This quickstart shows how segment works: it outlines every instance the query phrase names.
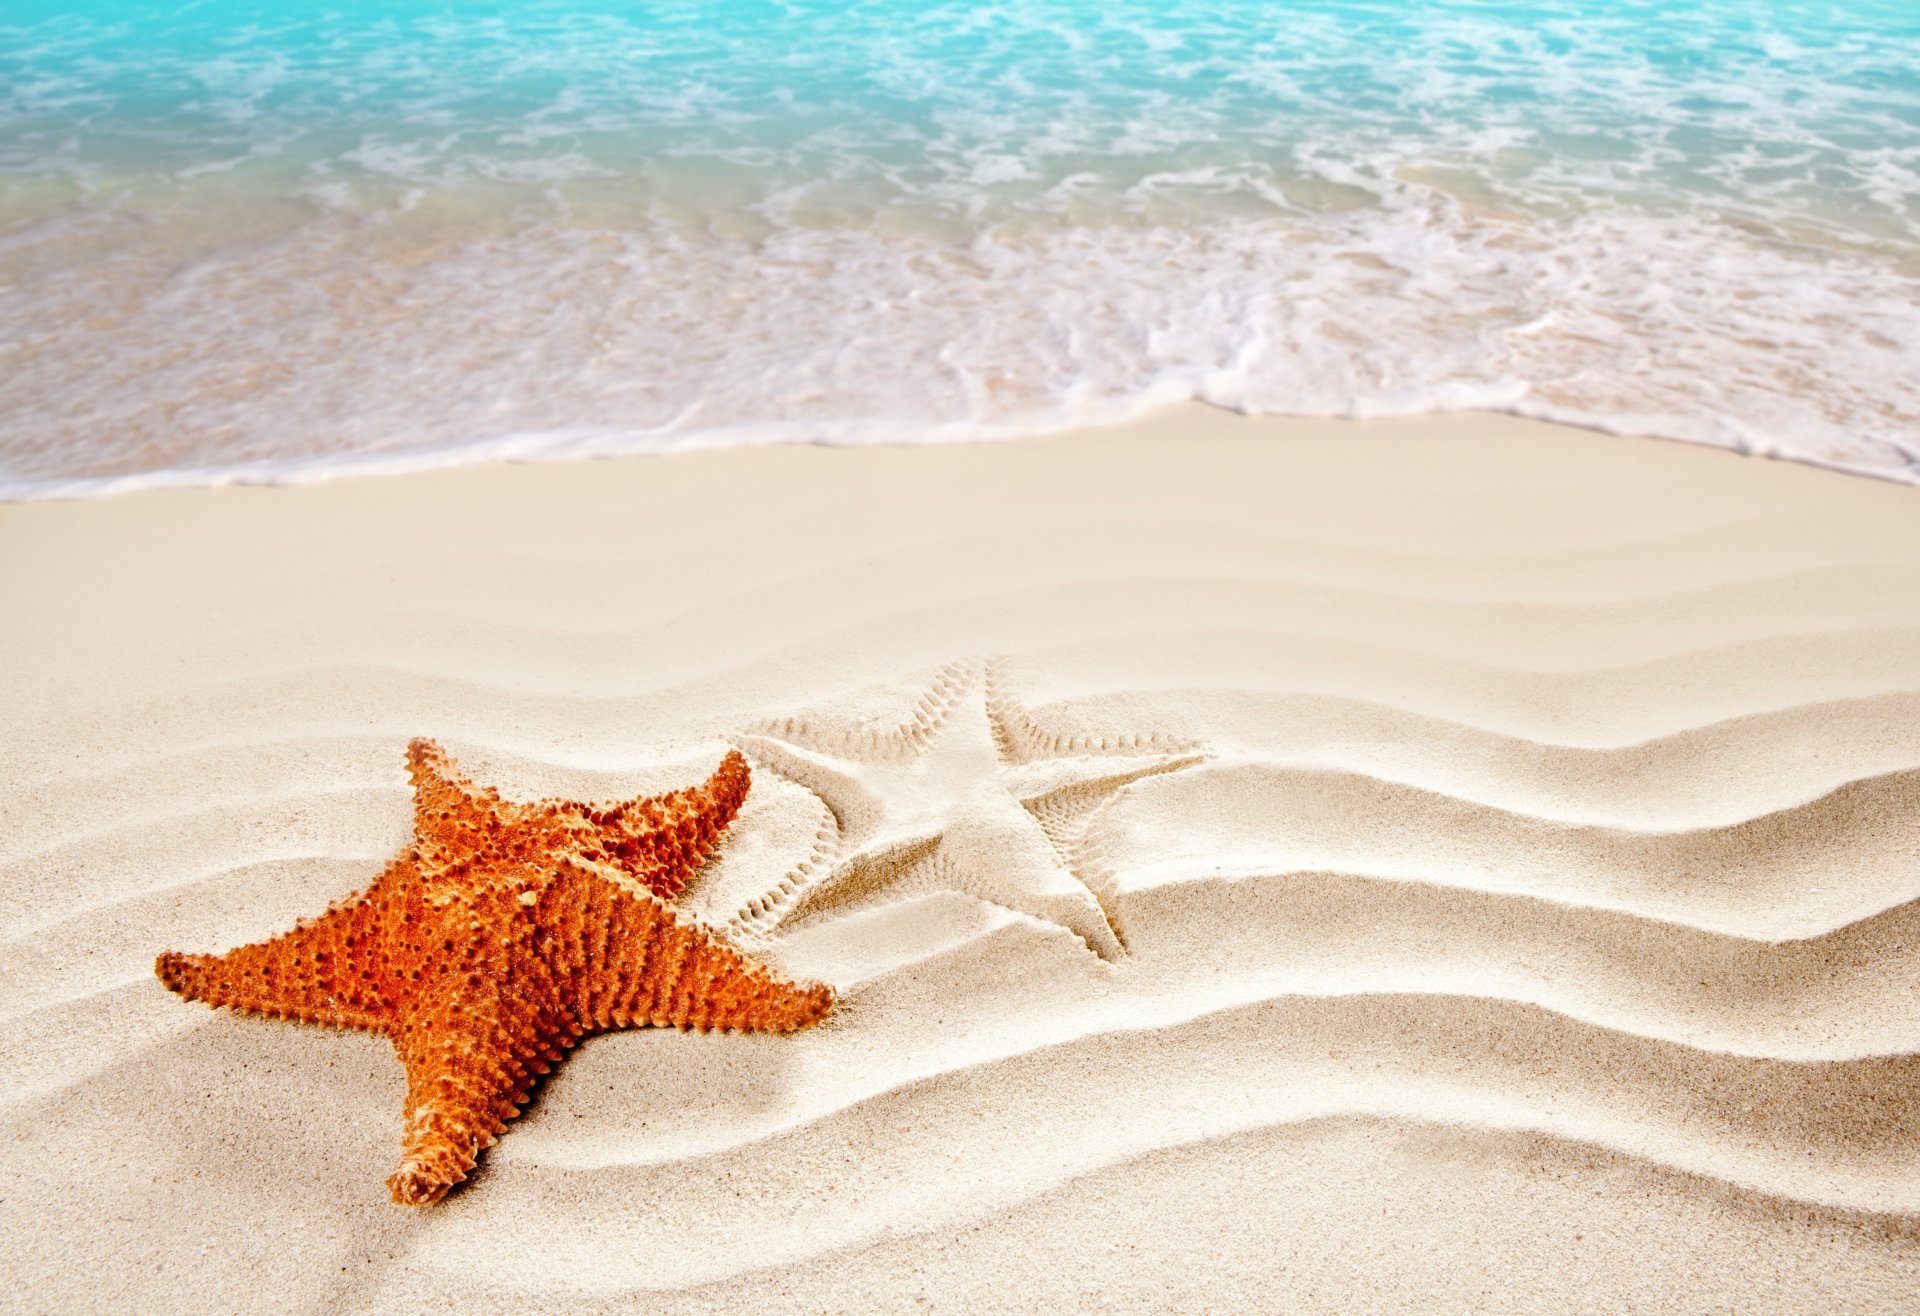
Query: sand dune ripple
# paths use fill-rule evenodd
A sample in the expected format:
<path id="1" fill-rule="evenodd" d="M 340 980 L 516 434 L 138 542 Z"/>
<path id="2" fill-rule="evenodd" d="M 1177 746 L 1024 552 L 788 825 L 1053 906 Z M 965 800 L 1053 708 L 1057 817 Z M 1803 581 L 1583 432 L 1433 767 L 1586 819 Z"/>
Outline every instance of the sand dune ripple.
<path id="1" fill-rule="evenodd" d="M 667 461 L 481 470 L 295 490 L 183 492 L 0 514 L 0 901 L 0 1225 L 7 1306 L 66 1308 L 793 1310 L 1195 1309 L 1909 1311 L 1920 1303 L 1920 524 L 1910 490 L 1707 452 L 1475 417 L 1341 429 L 1180 411 L 1138 430 L 993 448 L 735 451 Z M 724 746 L 773 739 L 824 760 L 916 741 L 963 683 L 990 727 L 964 755 L 888 758 L 876 814 L 934 858 L 974 798 L 1032 843 L 1029 868 L 1111 921 L 1111 955 L 927 861 L 909 883 L 827 881 L 863 831 L 819 781 L 760 762 L 745 809 L 685 906 L 788 972 L 831 979 L 843 994 L 833 1018 L 797 1038 L 612 1035 L 585 1042 L 469 1185 L 429 1214 L 398 1216 L 378 1188 L 404 1079 L 385 1040 L 189 1010 L 151 979 L 160 947 L 219 948 L 267 936 L 369 880 L 409 833 L 401 746 L 431 733 L 510 794 L 618 798 L 673 782 Z M 989 799 L 961 774 L 1060 763 L 1060 789 Z M 1177 756 L 1180 769 L 1126 777 L 1127 757 Z"/>

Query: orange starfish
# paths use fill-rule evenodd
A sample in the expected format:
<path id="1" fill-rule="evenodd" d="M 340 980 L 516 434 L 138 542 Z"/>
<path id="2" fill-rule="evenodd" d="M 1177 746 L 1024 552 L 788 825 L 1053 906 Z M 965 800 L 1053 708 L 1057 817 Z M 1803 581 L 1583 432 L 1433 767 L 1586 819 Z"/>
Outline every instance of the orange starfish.
<path id="1" fill-rule="evenodd" d="M 644 1024 L 785 1032 L 817 1022 L 834 1002 L 830 986 L 783 979 L 698 925 L 680 918 L 670 906 L 747 796 L 750 773 L 742 754 L 731 750 L 707 783 L 669 794 L 603 806 L 561 800 L 515 803 L 473 785 L 437 744 L 416 739 L 407 752 L 415 794 L 415 840 L 370 887 L 276 938 L 218 955 L 161 954 L 155 968 L 164 985 L 188 999 L 326 1025 L 379 1032 L 391 1038 L 408 1073 L 403 1165 L 387 1182 L 397 1203 L 431 1203 L 464 1178 L 544 1074 L 586 1033 Z"/>

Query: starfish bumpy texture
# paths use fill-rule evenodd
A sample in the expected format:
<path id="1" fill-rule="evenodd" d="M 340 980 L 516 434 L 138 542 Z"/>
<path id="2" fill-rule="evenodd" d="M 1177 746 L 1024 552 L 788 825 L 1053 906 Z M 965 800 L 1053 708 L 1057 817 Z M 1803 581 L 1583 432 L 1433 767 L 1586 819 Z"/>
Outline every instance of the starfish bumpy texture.
<path id="1" fill-rule="evenodd" d="M 374 1031 L 391 1038 L 408 1073 L 403 1164 L 387 1183 L 398 1203 L 431 1203 L 464 1178 L 526 1099 L 535 1081 L 588 1032 L 642 1025 L 785 1032 L 812 1024 L 829 1011 L 835 995 L 826 984 L 786 981 L 670 906 L 745 800 L 750 768 L 735 750 L 703 786 L 607 806 L 555 800 L 515 804 L 470 783 L 438 744 L 415 740 L 408 754 L 415 795 L 415 840 L 369 888 L 276 938 L 219 955 L 161 954 L 155 968 L 163 984 L 188 999 L 325 1025 Z"/>
<path id="2" fill-rule="evenodd" d="M 1005 691 L 997 666 L 965 661 L 943 669 L 906 724 L 883 730 L 789 718 L 741 741 L 760 763 L 813 791 L 831 812 L 839 833 L 838 854 L 789 899 L 751 907 L 738 922 L 752 932 L 826 908 L 867 902 L 886 893 L 948 888 L 1071 932 L 1100 959 L 1115 961 L 1126 952 L 1100 877 L 1084 852 L 1086 824 L 1136 780 L 1189 767 L 1206 757 L 1200 746 L 1155 735 L 1095 739 L 1044 734 Z"/>

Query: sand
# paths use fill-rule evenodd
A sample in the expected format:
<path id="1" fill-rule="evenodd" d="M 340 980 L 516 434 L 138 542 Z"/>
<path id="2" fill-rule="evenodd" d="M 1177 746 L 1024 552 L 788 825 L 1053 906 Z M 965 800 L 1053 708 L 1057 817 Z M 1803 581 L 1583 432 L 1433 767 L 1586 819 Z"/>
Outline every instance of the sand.
<path id="1" fill-rule="evenodd" d="M 1914 1310 L 1920 1291 L 1920 512 L 1914 489 L 1700 448 L 1481 416 L 1356 423 L 1259 420 L 1185 406 L 1120 429 L 998 445 L 842 450 L 783 448 L 367 479 L 303 488 L 182 491 L 0 509 L 0 1019 L 0 1299 L 17 1310 L 1027 1310 Z M 390 1203 L 404 1075 L 384 1039 L 212 1012 L 169 996 L 151 974 L 159 950 L 214 950 L 269 936 L 368 881 L 408 837 L 405 741 L 430 734 L 508 794 L 612 797 L 695 780 L 733 743 L 756 764 L 749 804 L 684 907 L 787 971 L 834 981 L 843 1001 L 825 1024 L 788 1038 L 622 1032 L 583 1043 L 460 1191 L 428 1210 Z"/>

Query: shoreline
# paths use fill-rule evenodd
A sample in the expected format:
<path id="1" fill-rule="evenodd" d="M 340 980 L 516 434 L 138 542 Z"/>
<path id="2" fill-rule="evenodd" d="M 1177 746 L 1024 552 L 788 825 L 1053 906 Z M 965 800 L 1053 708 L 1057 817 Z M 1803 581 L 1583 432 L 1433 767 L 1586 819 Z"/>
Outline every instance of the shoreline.
<path id="1" fill-rule="evenodd" d="M 511 436 L 404 453 L 365 452 L 213 467 L 174 467 L 117 475 L 10 479 L 0 475 L 0 505 L 94 500 L 140 493 L 212 488 L 298 487 L 367 478 L 431 474 L 473 466 L 514 466 L 613 461 L 770 447 L 907 448 L 1045 441 L 1169 422 L 1197 408 L 1277 426 L 1360 426 L 1480 417 L 1497 418 L 1630 440 L 1653 439 L 1901 484 L 1920 484 L 1920 457 L 1902 466 L 1846 461 L 1733 438 L 1714 438 L 1602 418 L 1568 415 L 1554 407 L 1471 405 L 1449 408 L 1314 414 L 1250 412 L 1187 394 L 1128 402 L 1108 412 L 996 427 L 965 423 L 934 427 L 913 438 L 888 437 L 899 428 L 883 421 L 824 431 L 815 426 L 755 427 L 667 436 L 590 429 Z"/>

